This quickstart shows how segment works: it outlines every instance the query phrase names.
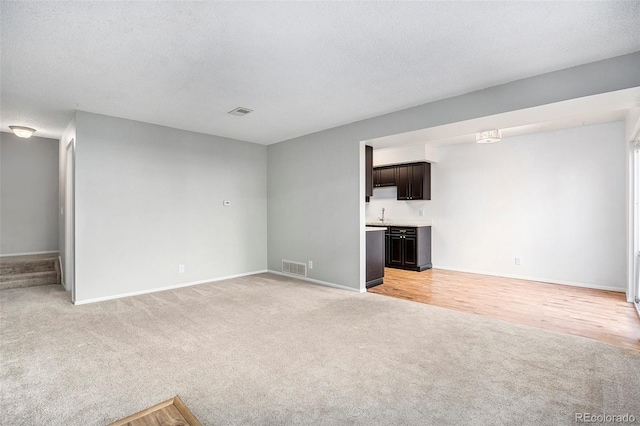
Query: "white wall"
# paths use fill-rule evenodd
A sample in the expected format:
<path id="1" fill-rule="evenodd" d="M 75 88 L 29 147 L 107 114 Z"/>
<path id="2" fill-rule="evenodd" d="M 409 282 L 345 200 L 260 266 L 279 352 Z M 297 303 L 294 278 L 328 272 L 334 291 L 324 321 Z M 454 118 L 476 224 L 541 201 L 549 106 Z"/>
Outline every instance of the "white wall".
<path id="1" fill-rule="evenodd" d="M 328 263 L 319 263 L 313 272 L 318 279 L 358 289 L 362 281 L 360 265 L 364 260 L 364 251 L 359 249 L 364 233 L 358 229 L 365 216 L 359 189 L 361 176 L 348 169 L 359 167 L 360 141 L 496 114 L 602 93 L 640 86 L 640 52 L 525 79 L 342 126 L 269 146 L 269 268 L 279 270 L 280 259 L 301 260 L 327 259 Z M 617 286 L 618 271 L 614 271 L 608 281 Z M 613 238 L 625 238 L 624 232 L 614 228 L 610 231 L 623 233 Z M 307 168 L 312 171 L 305 175 Z"/>
<path id="2" fill-rule="evenodd" d="M 399 147 L 380 149 L 374 150 L 373 163 L 374 167 L 414 162 L 420 162 L 424 161 L 429 162 L 437 162 L 437 148 L 426 144 L 414 145 L 403 147 Z"/>
<path id="3" fill-rule="evenodd" d="M 75 203 L 76 245 L 76 301 L 81 303 L 88 300 L 145 291 L 265 270 L 267 261 L 266 244 L 267 171 L 265 146 L 78 111 L 76 115 L 76 174 Z M 178 264 L 185 264 L 186 273 L 178 274 Z M 231 207 L 223 207 L 223 200 L 231 200 Z"/>
<path id="4" fill-rule="evenodd" d="M 407 201 L 397 200 L 397 187 L 386 187 L 374 188 L 373 196 L 365 206 L 366 218 L 367 223 L 373 222 L 378 223 L 382 213 L 382 208 L 385 208 L 385 222 L 405 222 L 408 224 L 431 224 L 434 212 L 434 202 L 430 200 L 415 200 Z M 420 210 L 424 210 L 424 216 L 420 216 Z M 432 171 L 436 164 L 431 165 Z"/>
<path id="5" fill-rule="evenodd" d="M 5 255 L 52 251 L 58 250 L 58 145 L 56 140 L 34 136 L 28 139 L 19 138 L 11 133 L 0 133 L 0 254 Z"/>
<path id="6" fill-rule="evenodd" d="M 626 287 L 626 192 L 624 123 L 618 122 L 514 137 L 492 145 L 465 144 L 439 148 L 440 162 L 432 168 L 433 252 L 434 267 L 456 269 L 498 275 L 515 276 L 554 282 L 574 283 L 623 291 Z M 514 256 L 521 256 L 522 266 L 515 266 Z"/>

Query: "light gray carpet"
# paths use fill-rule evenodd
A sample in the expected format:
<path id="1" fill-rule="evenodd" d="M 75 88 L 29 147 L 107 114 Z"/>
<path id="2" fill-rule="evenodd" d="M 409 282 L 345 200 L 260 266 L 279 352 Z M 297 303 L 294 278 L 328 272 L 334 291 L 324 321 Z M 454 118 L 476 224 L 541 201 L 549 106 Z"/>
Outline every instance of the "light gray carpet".
<path id="1" fill-rule="evenodd" d="M 356 294 L 268 274 L 264 274 L 164 292 L 74 307 L 60 286 L 47 286 L 1 291 L 1 425 L 104 425 L 178 394 L 204 425 L 254 424 L 397 425 L 572 424 L 576 412 L 617 414 L 632 413 L 640 423 L 640 357 L 606 344 L 373 294 Z"/>

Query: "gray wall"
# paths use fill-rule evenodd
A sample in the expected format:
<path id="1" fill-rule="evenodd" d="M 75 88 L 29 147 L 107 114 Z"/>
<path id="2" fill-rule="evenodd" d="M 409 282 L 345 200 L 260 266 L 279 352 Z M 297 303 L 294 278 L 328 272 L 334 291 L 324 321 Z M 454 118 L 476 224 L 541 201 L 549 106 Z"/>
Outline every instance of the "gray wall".
<path id="1" fill-rule="evenodd" d="M 58 141 L 53 139 L 34 137 L 27 139 L 20 138 L 10 133 L 0 133 L 0 255 L 54 251 L 58 250 Z"/>
<path id="2" fill-rule="evenodd" d="M 281 271 L 281 260 L 287 260 L 305 263 L 313 261 L 314 269 L 308 269 L 308 278 L 359 290 L 359 236 L 360 228 L 359 215 L 344 213 L 358 210 L 360 205 L 359 188 L 359 145 L 353 142 L 354 136 L 339 130 L 329 131 L 269 146 L 268 153 L 268 183 L 269 191 L 268 214 L 269 270 Z"/>
<path id="3" fill-rule="evenodd" d="M 267 258 L 266 246 L 267 170 L 266 147 L 259 145 L 159 126 L 78 111 L 76 115 L 76 183 L 75 192 L 76 272 L 76 302 L 130 293 L 149 291 L 166 287 L 265 270 Z M 178 264 L 185 264 L 185 273 L 178 273 Z M 231 200 L 231 206 L 223 207 L 223 200 Z"/>
<path id="4" fill-rule="evenodd" d="M 364 209 L 361 203 L 360 190 L 362 169 L 354 173 L 360 162 L 360 141 L 465 120 L 597 94 L 640 86 L 640 52 L 631 54 L 526 79 L 354 123 L 269 146 L 269 216 L 268 263 L 271 270 L 280 270 L 281 259 L 298 260 L 324 259 L 330 263 L 316 263 L 311 277 L 360 290 L 362 280 L 359 265 L 363 260 L 363 253 L 358 248 L 363 237 L 359 225 L 364 222 Z M 332 191 L 327 190 L 322 181 L 328 181 L 333 187 Z"/>

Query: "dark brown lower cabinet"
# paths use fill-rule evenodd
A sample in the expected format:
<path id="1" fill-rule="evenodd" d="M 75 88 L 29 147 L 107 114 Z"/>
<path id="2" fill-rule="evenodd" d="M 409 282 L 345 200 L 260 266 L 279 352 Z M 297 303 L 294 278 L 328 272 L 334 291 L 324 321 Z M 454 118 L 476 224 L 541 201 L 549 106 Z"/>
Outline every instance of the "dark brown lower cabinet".
<path id="1" fill-rule="evenodd" d="M 387 267 L 420 271 L 431 268 L 431 226 L 411 227 L 400 227 L 392 226 L 388 228 L 385 236 L 386 248 L 385 263 Z"/>
<path id="2" fill-rule="evenodd" d="M 383 283 L 385 260 L 385 228 L 380 228 L 378 231 L 366 231 L 366 289 Z"/>

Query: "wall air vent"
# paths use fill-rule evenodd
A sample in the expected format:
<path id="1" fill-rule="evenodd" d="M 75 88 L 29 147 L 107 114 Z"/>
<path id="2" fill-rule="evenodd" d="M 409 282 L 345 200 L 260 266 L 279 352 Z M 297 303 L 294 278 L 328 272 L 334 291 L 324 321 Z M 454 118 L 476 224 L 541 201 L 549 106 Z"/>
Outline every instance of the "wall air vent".
<path id="1" fill-rule="evenodd" d="M 239 116 L 243 116 L 251 112 L 252 112 L 252 110 L 247 108 L 242 107 L 238 107 L 233 110 L 228 112 L 229 114 Z"/>
<path id="2" fill-rule="evenodd" d="M 282 260 L 282 272 L 288 274 L 300 276 L 307 277 L 307 269 L 305 263 L 301 263 L 284 260 Z"/>

